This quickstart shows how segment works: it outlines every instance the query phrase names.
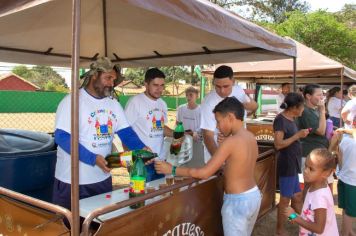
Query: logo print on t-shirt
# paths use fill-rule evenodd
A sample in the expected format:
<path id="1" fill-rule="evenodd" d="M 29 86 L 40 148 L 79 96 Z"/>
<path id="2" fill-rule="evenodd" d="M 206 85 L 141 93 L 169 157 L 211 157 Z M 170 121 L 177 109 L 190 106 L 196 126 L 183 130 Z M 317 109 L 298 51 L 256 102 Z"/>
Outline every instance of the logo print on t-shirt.
<path id="1" fill-rule="evenodd" d="M 115 114 L 110 110 L 101 109 L 91 113 L 89 118 L 88 119 L 88 123 L 94 125 L 95 129 L 94 140 L 100 140 L 111 139 L 113 132 L 113 122 L 117 122 L 117 119 Z M 95 120 L 93 123 L 92 119 Z"/>
<path id="2" fill-rule="evenodd" d="M 163 135 L 163 129 L 165 124 L 165 120 L 164 111 L 161 109 L 155 108 L 151 110 L 150 110 L 146 116 L 146 120 L 151 123 L 151 128 L 150 132 L 149 137 L 162 137 Z"/>

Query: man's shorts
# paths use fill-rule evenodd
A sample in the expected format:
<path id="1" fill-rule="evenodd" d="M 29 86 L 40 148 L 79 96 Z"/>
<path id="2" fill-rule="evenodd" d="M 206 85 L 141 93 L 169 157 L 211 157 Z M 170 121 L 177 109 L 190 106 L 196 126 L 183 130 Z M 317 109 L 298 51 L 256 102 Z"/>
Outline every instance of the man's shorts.
<path id="1" fill-rule="evenodd" d="M 338 189 L 338 207 L 344 209 L 346 215 L 350 216 L 351 217 L 356 217 L 356 186 L 354 186 L 347 184 L 343 182 L 339 179 L 337 187 Z"/>
<path id="2" fill-rule="evenodd" d="M 59 205 L 70 210 L 71 208 L 71 185 L 67 183 L 61 181 L 55 178 L 53 189 L 53 196 L 52 201 L 54 204 Z M 90 184 L 83 185 L 79 185 L 79 199 L 81 199 L 108 192 L 112 192 L 112 178 L 110 175 L 110 177 L 101 182 Z"/>
<path id="3" fill-rule="evenodd" d="M 262 197 L 260 192 L 257 186 L 243 193 L 237 194 L 225 194 L 223 206 L 221 211 L 223 224 L 224 236 L 250 236 L 252 232 L 255 223 L 259 212 Z"/>
<path id="4" fill-rule="evenodd" d="M 306 159 L 305 157 L 302 157 L 302 174 L 299 175 L 299 179 L 301 183 L 304 183 L 303 172 L 304 172 Z M 331 174 L 327 179 L 328 184 L 332 184 L 334 182 L 334 178 L 333 174 L 335 173 L 331 173 Z"/>
<path id="5" fill-rule="evenodd" d="M 298 175 L 294 175 L 296 176 L 285 176 L 287 177 L 281 176 L 279 178 L 279 184 L 280 192 L 281 196 L 289 198 L 291 198 L 295 195 L 294 194 L 301 192 L 299 180 Z"/>

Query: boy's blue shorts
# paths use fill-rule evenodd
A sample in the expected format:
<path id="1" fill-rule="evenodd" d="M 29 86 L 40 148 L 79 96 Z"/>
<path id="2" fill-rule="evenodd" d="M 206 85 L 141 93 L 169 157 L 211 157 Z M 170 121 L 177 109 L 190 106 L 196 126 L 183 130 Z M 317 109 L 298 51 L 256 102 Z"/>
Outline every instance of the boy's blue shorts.
<path id="1" fill-rule="evenodd" d="M 285 176 L 287 177 L 280 176 L 279 179 L 279 184 L 280 192 L 281 196 L 289 198 L 291 198 L 295 195 L 294 194 L 301 192 L 299 180 L 298 175 L 294 176 Z"/>

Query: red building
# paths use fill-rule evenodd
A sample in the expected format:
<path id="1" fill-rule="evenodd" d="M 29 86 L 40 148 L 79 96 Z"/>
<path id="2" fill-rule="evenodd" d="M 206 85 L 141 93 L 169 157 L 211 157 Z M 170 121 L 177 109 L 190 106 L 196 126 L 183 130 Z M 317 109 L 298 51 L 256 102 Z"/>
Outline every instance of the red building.
<path id="1" fill-rule="evenodd" d="M 27 91 L 35 91 L 40 89 L 39 87 L 28 81 L 24 79 L 19 76 L 12 73 L 4 75 L 0 75 L 0 90 L 8 90 Z"/>

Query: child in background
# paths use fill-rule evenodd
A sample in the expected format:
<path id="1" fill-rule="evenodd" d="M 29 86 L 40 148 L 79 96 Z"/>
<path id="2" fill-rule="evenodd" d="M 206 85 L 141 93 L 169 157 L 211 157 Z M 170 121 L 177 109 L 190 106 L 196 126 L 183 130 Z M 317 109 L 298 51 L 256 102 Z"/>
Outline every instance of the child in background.
<path id="1" fill-rule="evenodd" d="M 192 136 L 195 141 L 199 140 L 201 112 L 200 107 L 196 102 L 199 92 L 197 89 L 191 86 L 185 90 L 186 97 L 187 101 L 187 104 L 180 105 L 177 110 L 177 122 L 182 122 L 184 128 L 186 132 Z"/>
<path id="2" fill-rule="evenodd" d="M 310 235 L 314 236 L 318 235 L 327 236 L 337 236 L 339 235 L 337 226 L 333 197 L 330 189 L 327 183 L 327 179 L 334 170 L 336 166 L 337 160 L 336 156 L 331 154 L 327 149 L 321 148 L 313 150 L 309 155 L 306 160 L 304 172 L 304 179 L 310 184 L 304 202 L 301 215 L 297 215 L 292 208 L 287 208 L 285 213 L 290 222 L 298 224 L 300 227 L 299 235 Z"/>
<path id="3" fill-rule="evenodd" d="M 338 179 L 338 202 L 339 208 L 343 209 L 342 231 L 343 235 L 351 235 L 355 236 L 356 232 L 352 228 L 352 223 L 356 221 L 356 154 L 356 114 L 353 118 L 353 129 L 340 129 L 336 130 L 335 135 L 332 137 L 330 145 L 329 150 L 338 152 L 338 157 L 339 172 L 337 173 Z"/>

